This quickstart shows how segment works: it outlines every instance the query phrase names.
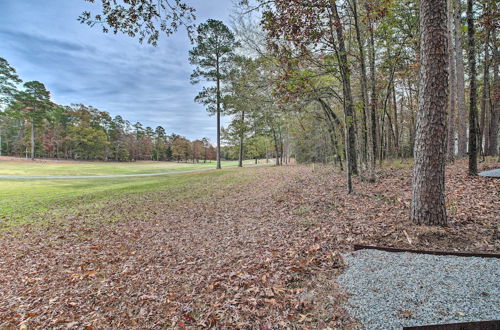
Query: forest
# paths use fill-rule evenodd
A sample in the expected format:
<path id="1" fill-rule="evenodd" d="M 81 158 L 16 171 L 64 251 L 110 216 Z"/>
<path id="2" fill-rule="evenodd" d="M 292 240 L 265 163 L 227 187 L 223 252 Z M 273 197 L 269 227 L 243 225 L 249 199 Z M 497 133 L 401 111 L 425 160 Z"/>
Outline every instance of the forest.
<path id="1" fill-rule="evenodd" d="M 102 36 L 128 36 L 141 47 L 174 47 L 176 34 L 185 33 L 190 43 L 182 58 L 190 67 L 186 82 L 199 93 L 192 100 L 203 107 L 211 122 L 215 139 L 200 136 L 192 141 L 161 126 L 154 128 L 131 122 L 119 115 L 120 109 L 100 109 L 84 104 L 60 105 L 41 81 L 23 81 L 7 58 L 0 57 L 0 294 L 0 328 L 55 328 L 296 329 L 410 329 L 423 328 L 497 329 L 500 324 L 500 230 L 498 223 L 500 156 L 499 2 L 490 0 L 259 0 L 216 1 L 206 6 L 191 0 L 79 0 L 90 6 L 74 22 Z M 230 17 L 196 18 L 201 11 L 222 10 L 232 5 Z"/>
<path id="2" fill-rule="evenodd" d="M 350 1 L 330 7 L 320 3 L 304 1 L 276 1 L 251 4 L 244 1 L 239 4 L 232 31 L 219 21 L 211 20 L 199 26 L 197 45 L 190 53 L 190 63 L 197 65 L 192 77 L 194 83 L 200 80 L 217 81 L 217 86 L 203 88 L 195 101 L 205 104 L 209 112 L 230 116 L 231 123 L 222 129 L 224 159 L 264 157 L 295 157 L 298 162 L 320 162 L 337 166 L 342 169 L 348 164 L 350 172 L 374 180 L 374 168 L 386 159 L 411 158 L 414 153 L 419 99 L 420 39 L 418 2 L 409 1 Z M 4 155 L 73 159 L 91 159 L 125 161 L 145 159 L 160 160 L 214 159 L 211 143 L 205 139 L 190 142 L 174 133 L 168 135 L 163 127 L 142 127 L 140 122 L 133 124 L 118 116 L 112 118 L 106 112 L 84 105 L 61 106 L 50 102 L 50 93 L 40 82 L 27 82 L 23 84 L 6 59 L 1 59 L 2 80 L 1 151 Z M 496 1 L 474 1 L 467 17 L 465 3 L 455 0 L 448 3 L 447 28 L 449 48 L 449 65 L 447 114 L 447 161 L 468 156 L 471 136 L 477 141 L 473 153 L 482 157 L 498 155 L 499 90 L 498 65 L 498 12 Z M 206 47 L 212 32 L 224 37 L 219 42 L 223 48 L 217 73 L 210 70 L 214 64 L 206 61 L 211 55 Z"/>

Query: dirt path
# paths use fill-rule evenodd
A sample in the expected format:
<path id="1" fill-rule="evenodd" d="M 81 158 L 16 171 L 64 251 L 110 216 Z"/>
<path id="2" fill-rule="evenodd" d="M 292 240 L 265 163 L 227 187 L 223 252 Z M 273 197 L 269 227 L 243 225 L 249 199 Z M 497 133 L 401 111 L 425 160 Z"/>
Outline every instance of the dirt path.
<path id="1" fill-rule="evenodd" d="M 460 168 L 454 169 L 454 181 L 448 182 L 447 189 L 454 212 L 451 227 L 439 229 L 416 227 L 405 221 L 411 189 L 411 168 L 380 172 L 378 183 L 373 185 L 356 181 L 357 193 L 346 195 L 344 176 L 326 169 L 295 166 L 279 168 L 259 168 L 226 175 L 249 176 L 250 180 L 233 182 L 222 187 L 218 177 L 208 180 L 203 187 L 185 187 L 202 191 L 194 197 L 173 196 L 160 192 L 132 196 L 110 203 L 101 214 L 84 213 L 68 215 L 65 224 L 54 223 L 47 227 L 28 227 L 0 235 L 0 326 L 80 328 L 158 328 L 162 327 L 275 328 L 279 327 L 348 328 L 353 325 L 342 308 L 343 297 L 336 289 L 335 276 L 342 271 L 343 263 L 338 251 L 345 251 L 354 243 L 408 246 L 407 236 L 412 238 L 412 247 L 471 250 L 500 250 L 500 243 L 496 240 L 495 203 L 498 193 L 492 180 L 458 175 Z M 474 205 L 478 199 L 483 205 Z"/>

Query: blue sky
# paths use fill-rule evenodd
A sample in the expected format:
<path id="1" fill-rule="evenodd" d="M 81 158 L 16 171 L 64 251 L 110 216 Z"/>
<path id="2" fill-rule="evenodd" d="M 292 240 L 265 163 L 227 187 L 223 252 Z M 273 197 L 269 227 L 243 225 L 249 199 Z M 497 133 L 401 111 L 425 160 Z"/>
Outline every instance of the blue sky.
<path id="1" fill-rule="evenodd" d="M 193 69 L 188 62 L 188 51 L 192 47 L 184 30 L 169 37 L 161 38 L 157 47 L 141 44 L 137 40 L 122 35 L 104 34 L 98 27 L 90 28 L 77 22 L 77 18 L 83 10 L 94 10 L 100 6 L 80 0 L 0 0 L 0 57 L 4 57 L 15 68 L 24 81 L 37 80 L 45 84 L 51 92 L 54 101 L 61 104 L 81 103 L 94 106 L 113 115 L 120 115 L 133 123 L 139 121 L 146 126 L 163 126 L 169 134 L 174 132 L 192 139 L 207 137 L 215 142 L 215 117 L 209 117 L 203 106 L 192 101 L 202 86 L 190 84 L 189 77 Z M 197 9 L 197 23 L 202 22 L 209 18 L 219 19 L 228 23 L 232 8 L 232 0 L 190 0 L 191 4 Z"/>

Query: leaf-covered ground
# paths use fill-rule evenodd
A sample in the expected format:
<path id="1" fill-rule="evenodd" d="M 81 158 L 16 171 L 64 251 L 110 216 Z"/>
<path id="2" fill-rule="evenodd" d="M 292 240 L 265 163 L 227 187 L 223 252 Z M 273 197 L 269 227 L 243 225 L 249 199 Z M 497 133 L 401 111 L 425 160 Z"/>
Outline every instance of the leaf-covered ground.
<path id="1" fill-rule="evenodd" d="M 186 194 L 162 191 L 128 195 L 112 201 L 97 214 L 90 206 L 48 226 L 26 225 L 0 234 L 0 327 L 120 328 L 199 327 L 261 328 L 294 327 L 307 328 L 336 327 L 347 328 L 355 326 L 342 309 L 344 298 L 336 288 L 335 277 L 344 267 L 339 253 L 349 249 L 355 243 L 468 251 L 500 251 L 498 220 L 499 181 L 495 179 L 467 177 L 464 162 L 458 162 L 447 169 L 447 189 L 450 226 L 446 228 L 414 227 L 408 220 L 411 191 L 411 167 L 380 170 L 377 184 L 355 181 L 356 194 L 345 195 L 345 176 L 328 168 L 298 166 L 253 169 L 229 172 L 197 185 L 185 184 L 185 190 L 205 190 L 210 193 Z M 238 180 L 227 180 L 226 176 L 238 176 Z M 486 169 L 499 164 L 481 164 Z"/>

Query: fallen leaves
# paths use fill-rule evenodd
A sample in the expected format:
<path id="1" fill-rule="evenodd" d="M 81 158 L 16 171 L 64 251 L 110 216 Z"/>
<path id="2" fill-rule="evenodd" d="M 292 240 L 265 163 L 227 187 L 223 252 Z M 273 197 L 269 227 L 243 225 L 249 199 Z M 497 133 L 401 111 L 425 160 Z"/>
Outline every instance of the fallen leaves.
<path id="1" fill-rule="evenodd" d="M 336 288 L 334 279 L 344 266 L 340 253 L 350 248 L 353 243 L 419 248 L 499 251 L 497 215 L 498 186 L 489 179 L 466 177 L 463 163 L 458 162 L 447 171 L 448 208 L 451 212 L 450 226 L 445 228 L 417 227 L 408 222 L 408 207 L 411 194 L 411 169 L 382 170 L 377 184 L 355 181 L 355 194 L 345 195 L 344 175 L 317 166 L 313 172 L 309 167 L 257 168 L 239 174 L 253 176 L 252 180 L 220 186 L 218 178 L 205 183 L 211 187 L 185 187 L 179 190 L 179 196 L 160 192 L 131 196 L 116 201 L 100 214 L 80 212 L 83 220 L 66 225 L 57 223 L 51 230 L 29 228 L 21 235 L 4 234 L 0 239 L 0 326 L 82 328 L 172 327 L 187 328 L 213 327 L 222 328 L 270 328 L 299 326 L 305 328 L 343 328 L 351 324 L 342 307 L 343 296 Z M 214 193 L 181 199 L 186 189 L 206 189 Z M 122 219 L 111 223 L 99 221 L 107 217 Z"/>

